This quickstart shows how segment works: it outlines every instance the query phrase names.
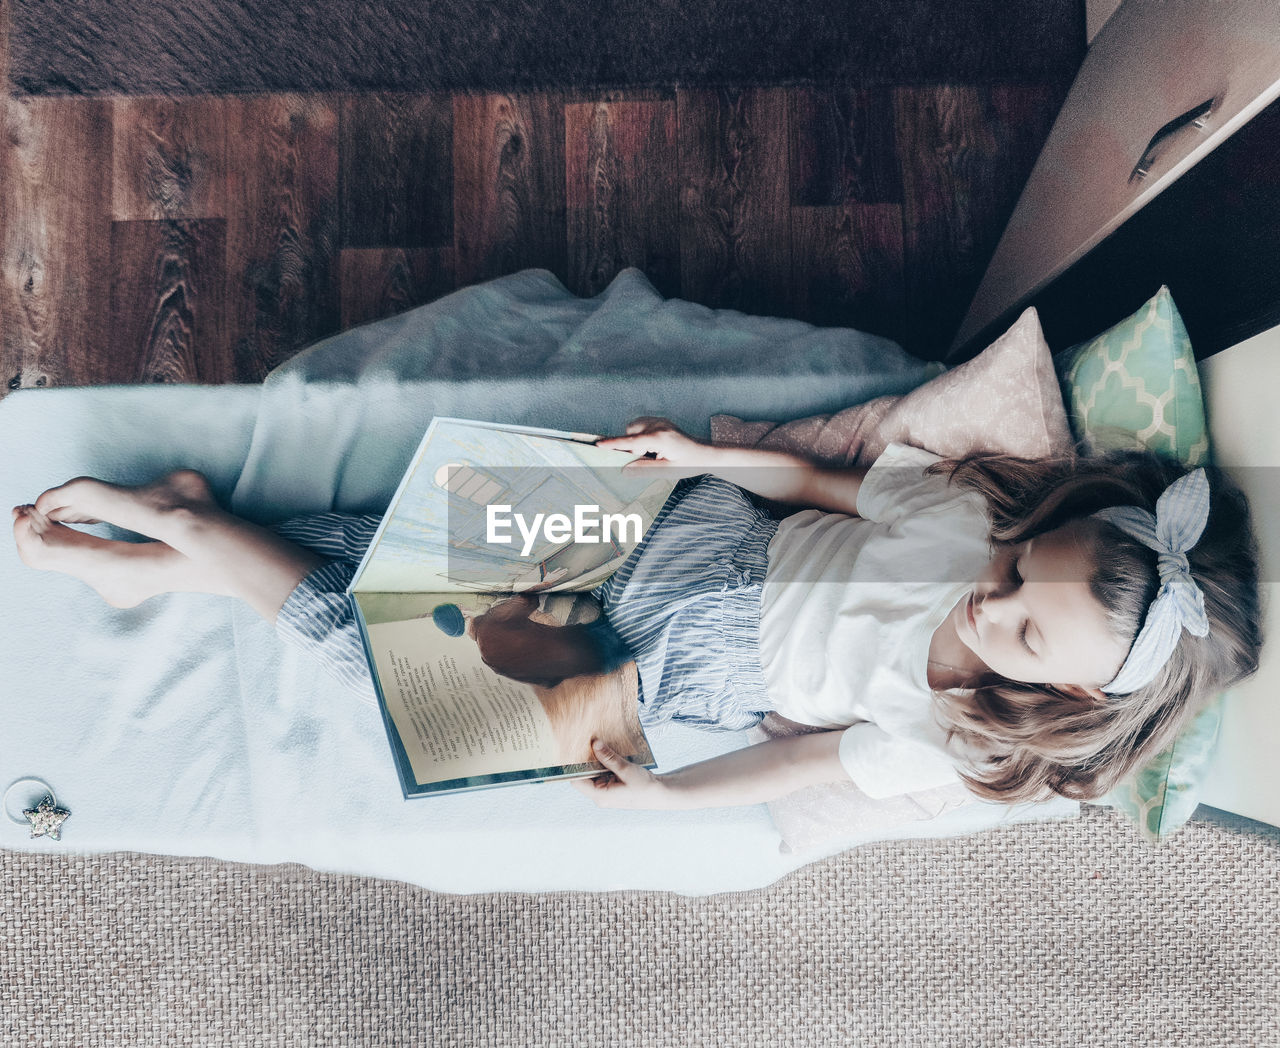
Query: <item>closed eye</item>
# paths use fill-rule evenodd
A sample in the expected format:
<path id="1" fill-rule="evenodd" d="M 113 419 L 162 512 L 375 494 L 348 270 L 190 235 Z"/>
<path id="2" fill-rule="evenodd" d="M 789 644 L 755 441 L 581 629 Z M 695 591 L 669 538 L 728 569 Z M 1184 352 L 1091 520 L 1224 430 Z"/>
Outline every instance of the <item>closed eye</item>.
<path id="1" fill-rule="evenodd" d="M 1019 631 L 1019 639 L 1023 647 L 1032 655 L 1036 654 L 1027 641 L 1027 634 L 1029 626 L 1029 620 L 1024 620 Z"/>
<path id="2" fill-rule="evenodd" d="M 1023 647 L 1032 655 L 1036 654 L 1035 650 L 1030 646 L 1027 640 L 1027 635 L 1030 623 L 1029 620 L 1024 620 L 1019 630 L 1018 638 Z M 1018 564 L 1018 559 L 1011 560 L 1010 569 L 1011 579 L 1015 586 L 1021 586 L 1023 579 Z"/>

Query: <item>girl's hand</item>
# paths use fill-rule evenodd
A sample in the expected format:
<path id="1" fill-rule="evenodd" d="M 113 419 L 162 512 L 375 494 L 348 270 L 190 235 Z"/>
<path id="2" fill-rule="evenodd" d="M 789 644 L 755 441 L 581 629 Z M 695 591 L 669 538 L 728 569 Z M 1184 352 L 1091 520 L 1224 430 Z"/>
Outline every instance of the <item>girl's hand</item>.
<path id="1" fill-rule="evenodd" d="M 667 419 L 658 417 L 642 416 L 629 423 L 624 436 L 599 438 L 595 445 L 640 455 L 653 455 L 653 458 L 638 458 L 622 468 L 627 472 L 649 469 L 659 469 L 667 476 L 687 477 L 711 472 L 719 449 L 691 438 Z"/>
<path id="2" fill-rule="evenodd" d="M 598 807 L 617 809 L 659 809 L 672 807 L 672 791 L 662 777 L 655 775 L 646 768 L 633 764 L 598 740 L 593 740 L 593 748 L 597 759 L 608 771 L 593 778 L 571 780 L 573 786 L 581 792 L 591 797 Z"/>

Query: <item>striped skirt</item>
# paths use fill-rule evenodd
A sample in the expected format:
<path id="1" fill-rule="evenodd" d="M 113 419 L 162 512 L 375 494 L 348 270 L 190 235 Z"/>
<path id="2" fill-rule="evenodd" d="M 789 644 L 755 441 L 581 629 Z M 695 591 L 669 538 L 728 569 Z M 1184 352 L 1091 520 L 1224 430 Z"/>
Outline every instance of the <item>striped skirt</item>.
<path id="1" fill-rule="evenodd" d="M 633 652 L 640 676 L 642 724 L 673 720 L 713 729 L 742 730 L 757 724 L 772 707 L 759 658 L 760 595 L 767 567 L 767 547 L 779 523 L 758 508 L 741 488 L 721 478 L 708 475 L 681 480 L 641 542 L 615 574 L 593 591 L 615 631 Z"/>
<path id="2" fill-rule="evenodd" d="M 333 676 L 367 702 L 376 703 L 376 696 L 358 625 L 345 592 L 382 520 L 380 515 L 355 516 L 326 513 L 287 520 L 271 527 L 279 535 L 330 559 L 303 579 L 286 600 L 276 619 L 276 633 L 289 645 L 313 654 Z"/>
<path id="3" fill-rule="evenodd" d="M 593 591 L 609 623 L 636 660 L 640 685 L 640 720 L 647 725 L 673 720 L 711 729 L 741 730 L 756 724 L 771 707 L 759 659 L 760 594 L 767 566 L 767 547 L 778 525 L 737 486 L 712 475 L 680 480 L 643 539 L 615 574 Z M 330 559 L 306 577 L 289 596 L 276 619 L 277 633 L 289 644 L 315 654 L 333 675 L 369 702 L 376 701 L 359 632 L 345 592 L 382 518 L 328 513 L 288 520 L 273 527 L 277 533 Z"/>

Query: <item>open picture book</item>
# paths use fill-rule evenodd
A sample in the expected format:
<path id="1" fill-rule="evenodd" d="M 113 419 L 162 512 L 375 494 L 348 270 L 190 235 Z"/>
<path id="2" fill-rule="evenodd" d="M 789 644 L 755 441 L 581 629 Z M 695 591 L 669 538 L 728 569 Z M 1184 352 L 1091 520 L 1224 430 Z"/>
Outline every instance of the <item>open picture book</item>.
<path id="1" fill-rule="evenodd" d="M 591 592 L 617 570 L 643 538 L 676 482 L 621 471 L 633 454 L 593 445 L 597 435 L 439 417 L 433 419 L 347 591 L 360 626 L 392 753 L 406 798 L 597 774 L 604 770 L 591 753 L 591 740 L 598 737 L 635 763 L 656 766 L 639 721 L 639 687 L 634 661 L 609 672 L 560 678 L 538 667 L 537 630 L 526 630 L 510 652 L 482 651 L 477 632 L 498 619 L 526 619 L 545 628 L 586 624 L 602 614 Z"/>

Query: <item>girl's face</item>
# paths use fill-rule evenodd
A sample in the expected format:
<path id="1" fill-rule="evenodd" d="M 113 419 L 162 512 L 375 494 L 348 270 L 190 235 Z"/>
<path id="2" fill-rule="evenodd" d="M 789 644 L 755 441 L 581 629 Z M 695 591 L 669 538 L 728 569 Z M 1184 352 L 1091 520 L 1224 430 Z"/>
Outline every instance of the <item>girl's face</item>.
<path id="1" fill-rule="evenodd" d="M 990 670 L 1008 679 L 1085 690 L 1102 700 L 1101 686 L 1114 678 L 1127 655 L 1131 641 L 1116 637 L 1110 630 L 1105 609 L 1090 592 L 1088 581 L 1092 567 L 1091 547 L 1079 523 L 1071 523 L 1013 547 L 1001 550 L 988 564 L 967 598 L 953 610 L 957 636 Z"/>

